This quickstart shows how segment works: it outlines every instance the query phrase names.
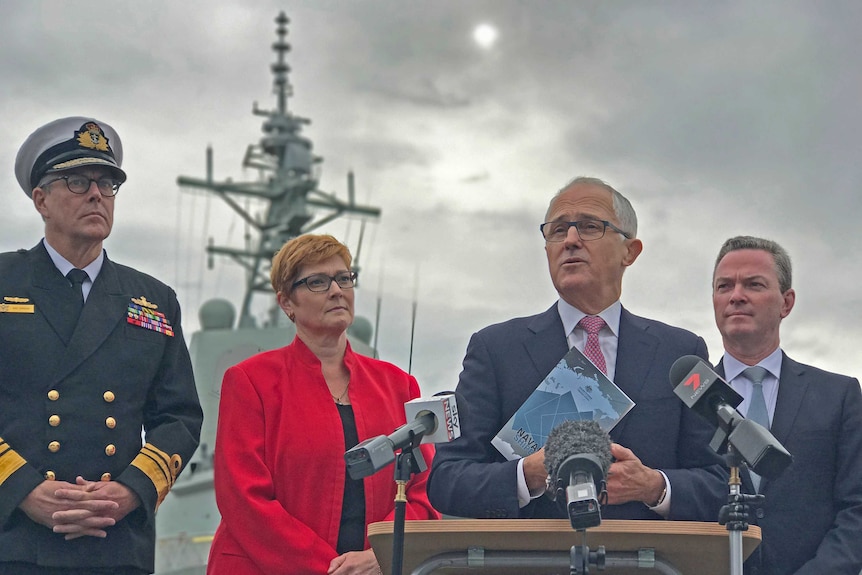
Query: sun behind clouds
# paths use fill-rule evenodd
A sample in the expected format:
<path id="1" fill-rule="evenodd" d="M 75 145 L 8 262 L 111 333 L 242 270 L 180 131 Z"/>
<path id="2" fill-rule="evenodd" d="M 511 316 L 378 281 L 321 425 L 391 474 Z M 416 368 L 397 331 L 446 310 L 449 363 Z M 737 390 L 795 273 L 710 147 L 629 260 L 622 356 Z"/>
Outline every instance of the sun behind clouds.
<path id="1" fill-rule="evenodd" d="M 492 48 L 498 37 L 498 30 L 493 26 L 486 23 L 481 23 L 476 26 L 473 31 L 473 39 L 479 47 L 486 50 Z"/>

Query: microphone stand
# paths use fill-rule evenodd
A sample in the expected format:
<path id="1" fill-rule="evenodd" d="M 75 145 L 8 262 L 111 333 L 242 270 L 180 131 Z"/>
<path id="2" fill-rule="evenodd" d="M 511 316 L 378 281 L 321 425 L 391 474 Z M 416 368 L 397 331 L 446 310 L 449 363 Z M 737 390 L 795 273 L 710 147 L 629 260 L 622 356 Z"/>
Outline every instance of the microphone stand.
<path id="1" fill-rule="evenodd" d="M 395 508 L 393 531 L 392 575 L 402 575 L 403 563 L 406 504 L 407 503 L 406 486 L 412 474 L 424 471 L 427 467 L 419 447 L 421 436 L 411 434 L 411 445 L 402 449 L 396 457 L 394 477 L 396 483 Z"/>
<path id="2" fill-rule="evenodd" d="M 583 544 L 572 546 L 570 550 L 570 575 L 587 575 L 591 564 L 595 566 L 602 572 L 605 568 L 605 563 L 606 555 L 604 546 L 599 546 L 598 551 L 591 551 L 586 540 L 587 536 L 586 529 L 580 529 L 583 536 Z"/>
<path id="3" fill-rule="evenodd" d="M 765 498 L 762 494 L 754 495 L 741 494 L 741 481 L 739 471 L 742 459 L 733 446 L 729 445 L 725 457 L 730 469 L 728 503 L 720 509 L 718 524 L 725 524 L 729 533 L 730 575 L 743 575 L 743 567 L 742 532 L 748 530 L 748 503 L 761 501 Z"/>

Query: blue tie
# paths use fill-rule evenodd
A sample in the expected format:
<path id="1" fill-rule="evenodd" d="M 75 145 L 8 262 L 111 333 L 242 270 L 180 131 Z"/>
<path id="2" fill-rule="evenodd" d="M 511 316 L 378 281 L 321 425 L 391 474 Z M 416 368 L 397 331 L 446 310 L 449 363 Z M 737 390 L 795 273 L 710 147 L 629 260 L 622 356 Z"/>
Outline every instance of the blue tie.
<path id="1" fill-rule="evenodd" d="M 768 372 L 766 369 L 760 366 L 753 366 L 745 369 L 743 373 L 753 384 L 749 407 L 745 418 L 761 425 L 768 430 L 770 427 L 769 417 L 766 403 L 763 392 L 762 382 Z M 753 472 L 750 472 L 755 489 L 759 492 L 760 480 L 760 476 Z"/>

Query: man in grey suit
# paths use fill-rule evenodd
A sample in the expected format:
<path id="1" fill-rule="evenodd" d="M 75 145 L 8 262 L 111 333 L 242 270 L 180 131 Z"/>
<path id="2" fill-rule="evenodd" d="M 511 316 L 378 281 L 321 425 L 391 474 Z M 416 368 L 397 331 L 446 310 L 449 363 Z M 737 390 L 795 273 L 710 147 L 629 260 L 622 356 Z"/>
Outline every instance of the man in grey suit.
<path id="1" fill-rule="evenodd" d="M 604 518 L 715 520 L 727 494 L 727 477 L 720 458 L 707 447 L 713 431 L 703 419 L 685 407 L 674 394 L 668 375 L 674 360 L 691 353 L 707 359 L 706 342 L 691 332 L 633 315 L 620 304 L 623 272 L 636 261 L 644 246 L 637 236 L 637 217 L 628 199 L 599 179 L 576 178 L 553 197 L 541 227 L 551 278 L 561 299 L 543 313 L 490 326 L 471 336 L 457 389 L 464 402 L 461 437 L 453 442 L 439 445 L 429 478 L 428 491 L 432 504 L 443 513 L 474 518 L 563 518 L 567 515 L 545 495 L 544 449 L 517 461 L 507 461 L 490 443 L 496 434 L 573 345 L 583 350 L 592 336 L 581 321 L 598 322 L 598 345 L 606 373 L 637 405 L 611 431 L 613 463 L 607 478 L 608 504 L 600 509 Z"/>
<path id="2" fill-rule="evenodd" d="M 0 254 L 0 550 L 0 575 L 140 575 L 154 571 L 156 508 L 164 499 L 198 445 L 202 417 L 189 356 L 182 334 L 179 305 L 173 290 L 155 278 L 110 260 L 102 246 L 112 229 L 116 195 L 125 179 L 120 138 L 111 126 L 92 118 L 72 117 L 52 121 L 33 132 L 20 147 L 15 166 L 15 176 L 44 222 L 44 238 L 35 247 Z M 153 207 L 144 205 L 145 217 L 153 217 Z"/>
<path id="3" fill-rule="evenodd" d="M 744 398 L 738 409 L 750 419 L 761 419 L 755 412 L 762 411 L 763 423 L 793 456 L 793 462 L 776 480 L 761 478 L 743 469 L 743 489 L 750 493 L 762 492 L 766 500 L 750 508 L 750 519 L 762 529 L 762 544 L 745 563 L 745 572 L 751 575 L 858 575 L 862 566 L 862 395 L 858 379 L 824 371 L 792 360 L 780 349 L 780 322 L 789 315 L 795 304 L 790 256 L 778 243 L 744 235 L 726 240 L 717 257 L 713 277 L 713 301 L 716 324 L 722 336 L 725 353 L 717 369 Z"/>

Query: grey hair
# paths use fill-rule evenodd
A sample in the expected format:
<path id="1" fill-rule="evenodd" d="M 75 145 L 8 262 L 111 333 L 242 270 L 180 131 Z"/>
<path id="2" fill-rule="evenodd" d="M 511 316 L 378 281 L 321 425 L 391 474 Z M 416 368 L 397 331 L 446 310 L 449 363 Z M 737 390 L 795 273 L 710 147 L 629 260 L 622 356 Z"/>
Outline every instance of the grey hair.
<path id="1" fill-rule="evenodd" d="M 637 237 L 637 216 L 633 207 L 628 199 L 607 183 L 599 178 L 583 176 L 580 176 L 573 179 L 557 192 L 551 199 L 544 219 L 547 221 L 553 206 L 558 197 L 574 185 L 580 184 L 596 186 L 607 190 L 612 195 L 614 214 L 618 221 L 621 228 L 633 238 Z"/>
<path id="2" fill-rule="evenodd" d="M 780 290 L 783 294 L 792 287 L 792 266 L 790 257 L 786 250 L 777 243 L 771 240 L 750 236 L 736 236 L 725 241 L 720 250 L 716 259 L 713 274 L 713 279 L 719 264 L 725 255 L 733 251 L 744 250 L 759 250 L 764 251 L 772 255 L 775 265 Z"/>

